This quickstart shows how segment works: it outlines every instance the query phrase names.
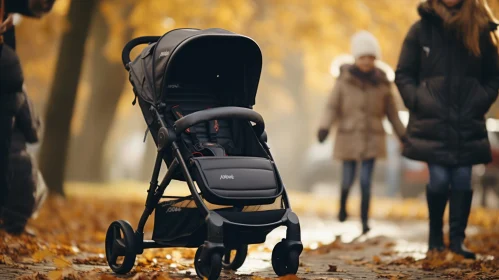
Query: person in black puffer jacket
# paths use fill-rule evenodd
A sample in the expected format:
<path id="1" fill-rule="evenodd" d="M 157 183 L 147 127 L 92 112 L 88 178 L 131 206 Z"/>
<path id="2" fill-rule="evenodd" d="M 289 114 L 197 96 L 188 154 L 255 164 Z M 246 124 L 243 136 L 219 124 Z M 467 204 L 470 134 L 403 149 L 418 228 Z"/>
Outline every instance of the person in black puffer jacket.
<path id="1" fill-rule="evenodd" d="M 22 68 L 18 57 L 15 51 L 16 44 L 15 37 L 15 28 L 13 25 L 13 13 L 19 13 L 26 16 L 39 18 L 51 10 L 54 4 L 55 0 L 0 0 L 0 216 L 3 207 L 7 199 L 9 188 L 8 184 L 9 158 L 9 150 L 11 145 L 12 129 L 12 119 L 15 113 L 16 93 L 22 91 L 24 80 Z"/>
<path id="2" fill-rule="evenodd" d="M 472 165 L 491 162 L 491 152 L 486 128 L 485 115 L 498 96 L 499 84 L 499 61 L 495 21 L 485 0 L 428 0 L 419 5 L 418 9 L 421 19 L 412 26 L 404 42 L 396 72 L 396 83 L 405 105 L 409 109 L 410 115 L 403 155 L 411 159 L 427 162 L 430 173 L 430 181 L 427 187 L 427 198 L 430 220 L 429 249 L 445 250 L 442 231 L 443 213 L 449 199 L 450 250 L 469 258 L 475 258 L 475 254 L 464 247 L 465 231 L 472 201 L 471 175 Z"/>

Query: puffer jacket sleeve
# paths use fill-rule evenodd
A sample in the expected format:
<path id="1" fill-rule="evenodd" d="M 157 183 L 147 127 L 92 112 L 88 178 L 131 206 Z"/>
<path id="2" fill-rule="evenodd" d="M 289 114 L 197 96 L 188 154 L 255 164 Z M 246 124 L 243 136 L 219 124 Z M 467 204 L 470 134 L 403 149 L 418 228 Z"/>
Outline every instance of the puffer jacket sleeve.
<path id="1" fill-rule="evenodd" d="M 337 80 L 333 89 L 326 104 L 326 107 L 323 114 L 320 124 L 320 129 L 325 129 L 329 130 L 334 123 L 337 119 L 340 112 L 340 107 L 341 91 L 342 85 L 341 87 L 341 82 Z"/>
<path id="2" fill-rule="evenodd" d="M 492 105 L 496 100 L 498 96 L 499 86 L 499 56 L 498 47 L 494 44 L 490 42 L 486 51 L 483 55 L 484 57 L 483 62 L 483 66 L 482 74 L 483 72 L 482 86 L 487 93 L 490 101 L 489 105 Z"/>
<path id="3" fill-rule="evenodd" d="M 419 22 L 411 27 L 404 41 L 396 70 L 396 76 L 395 81 L 405 106 L 410 110 L 414 109 L 415 97 L 419 82 L 419 68 L 420 64 L 421 48 L 419 40 L 419 34 L 421 31 L 421 23 Z"/>
<path id="4" fill-rule="evenodd" d="M 398 114 L 398 110 L 391 92 L 388 92 L 385 96 L 385 101 L 386 115 L 388 119 L 391 124 L 396 135 L 401 139 L 405 136 L 406 132 L 406 131 L 405 127 L 401 121 Z"/>
<path id="5" fill-rule="evenodd" d="M 29 8 L 29 0 L 5 0 L 5 5 L 6 13 L 17 13 L 28 16 L 33 16 L 33 14 Z"/>
<path id="6" fill-rule="evenodd" d="M 26 16 L 33 17 L 41 17 L 45 14 L 49 12 L 52 8 L 54 4 L 55 0 L 5 0 L 5 7 L 7 13 L 19 13 Z"/>
<path id="7" fill-rule="evenodd" d="M 27 142 L 30 143 L 35 143 L 39 141 L 39 132 L 41 127 L 41 123 L 39 118 L 35 112 L 34 107 L 31 101 L 25 93 L 21 93 L 24 94 L 24 101 L 20 107 L 15 117 L 16 125 L 21 131 L 24 135 Z"/>

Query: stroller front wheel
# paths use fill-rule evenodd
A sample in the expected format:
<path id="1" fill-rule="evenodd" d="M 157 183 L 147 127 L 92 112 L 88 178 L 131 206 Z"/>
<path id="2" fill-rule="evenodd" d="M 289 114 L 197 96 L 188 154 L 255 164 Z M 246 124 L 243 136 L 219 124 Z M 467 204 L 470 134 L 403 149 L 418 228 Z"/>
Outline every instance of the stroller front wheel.
<path id="1" fill-rule="evenodd" d="M 235 255 L 232 259 L 232 250 L 227 250 L 224 257 L 223 262 L 222 264 L 224 269 L 229 270 L 236 270 L 240 268 L 244 263 L 247 256 L 248 249 L 248 245 L 242 244 L 244 245 L 240 245 L 235 251 Z"/>
<path id="2" fill-rule="evenodd" d="M 197 276 L 203 279 L 214 280 L 219 278 L 221 273 L 222 267 L 222 257 L 220 253 L 216 252 L 211 255 L 205 258 L 209 261 L 204 262 L 201 257 L 202 249 L 203 251 L 203 246 L 200 246 L 197 250 L 195 255 L 194 264 L 195 269 Z"/>
<path id="3" fill-rule="evenodd" d="M 296 274 L 298 270 L 299 266 L 299 252 L 295 250 L 288 250 L 283 242 L 279 242 L 274 248 L 272 254 L 272 266 L 277 276 L 283 276 L 291 274 Z"/>
<path id="4" fill-rule="evenodd" d="M 122 220 L 118 220 L 113 222 L 109 227 L 106 234 L 105 246 L 107 262 L 113 271 L 118 274 L 126 274 L 133 268 L 136 257 L 136 245 L 134 232 L 130 224 L 126 221 Z"/>

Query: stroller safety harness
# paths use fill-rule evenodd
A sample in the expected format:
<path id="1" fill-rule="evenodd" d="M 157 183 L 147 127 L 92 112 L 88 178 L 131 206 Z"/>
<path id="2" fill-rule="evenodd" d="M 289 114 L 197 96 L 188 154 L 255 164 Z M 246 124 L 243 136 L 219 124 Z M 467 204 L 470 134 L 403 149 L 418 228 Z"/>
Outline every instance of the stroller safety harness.
<path id="1" fill-rule="evenodd" d="M 175 29 L 161 36 L 149 36 L 132 39 L 123 49 L 122 58 L 135 94 L 134 104 L 138 103 L 157 148 L 157 153 L 148 192 L 144 211 L 135 230 L 126 220 L 113 221 L 107 231 L 105 245 L 107 262 L 115 273 L 126 274 L 132 269 L 137 255 L 149 248 L 180 247 L 197 248 L 193 265 L 199 278 L 218 279 L 222 269 L 236 270 L 244 264 L 249 244 L 263 243 L 270 232 L 281 226 L 287 226 L 286 236 L 274 248 L 272 254 L 272 267 L 278 276 L 297 273 L 299 265 L 299 257 L 303 249 L 298 217 L 291 209 L 285 188 L 266 142 L 265 123 L 261 115 L 251 109 L 255 101 L 262 65 L 262 56 L 258 45 L 250 38 L 221 29 Z M 164 196 L 165 191 L 172 180 L 185 181 L 191 195 L 183 197 Z M 151 240 L 144 240 L 144 228 L 149 216 L 154 213 L 156 218 Z M 132 49 L 141 44 L 147 45 L 132 62 L 129 57 Z M 161 182 L 157 181 L 163 161 L 169 169 Z"/>

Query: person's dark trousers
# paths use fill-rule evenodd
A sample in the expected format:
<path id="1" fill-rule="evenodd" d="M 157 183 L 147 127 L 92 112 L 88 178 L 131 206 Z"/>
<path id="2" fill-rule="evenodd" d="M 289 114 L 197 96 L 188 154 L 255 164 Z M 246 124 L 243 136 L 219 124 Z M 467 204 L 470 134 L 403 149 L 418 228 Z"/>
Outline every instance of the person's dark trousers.
<path id="1" fill-rule="evenodd" d="M 362 232 L 363 234 L 367 233 L 370 229 L 369 225 L 368 224 L 369 213 L 370 201 L 370 188 L 367 192 L 362 189 L 361 200 L 361 212 Z"/>
<path id="2" fill-rule="evenodd" d="M 0 46 L 0 214 L 8 195 L 9 152 L 12 130 L 12 122 L 16 107 L 15 100 L 15 93 L 22 90 L 23 80 L 24 82 L 21 66 L 17 55 L 12 48 L 4 44 Z"/>
<path id="3" fill-rule="evenodd" d="M 371 184 L 372 178 L 372 173 L 374 168 L 375 160 L 373 159 L 368 159 L 361 162 L 360 182 L 361 188 L 361 217 L 363 230 L 363 234 L 369 231 L 368 218 L 370 199 Z M 340 221 L 344 221 L 347 217 L 346 206 L 349 193 L 355 179 L 357 165 L 357 161 L 343 161 L 343 169 L 341 189 L 340 205 L 339 218 Z"/>
<path id="4" fill-rule="evenodd" d="M 462 255 L 467 258 L 475 258 L 475 254 L 467 249 L 463 244 L 465 237 L 465 231 L 470 212 L 473 192 L 471 186 L 472 166 L 445 166 L 433 164 L 429 164 L 430 182 L 428 190 L 434 193 L 444 193 L 450 190 L 449 203 L 449 236 L 450 242 L 449 249 L 458 254 Z M 443 195 L 440 199 L 444 200 Z M 430 235 L 431 233 L 431 225 L 430 227 Z M 443 201 L 439 202 L 443 204 Z"/>
<path id="5" fill-rule="evenodd" d="M 448 199 L 449 194 L 448 190 L 441 192 L 436 192 L 431 189 L 427 185 L 426 195 L 429 214 L 429 243 L 428 250 L 434 250 L 441 251 L 445 250 L 445 246 L 443 238 L 443 217 Z"/>
<path id="6" fill-rule="evenodd" d="M 338 218 L 340 222 L 344 222 L 346 220 L 347 216 L 346 206 L 349 193 L 349 189 L 343 189 L 342 187 L 340 197 L 340 208 L 338 216 Z"/>

